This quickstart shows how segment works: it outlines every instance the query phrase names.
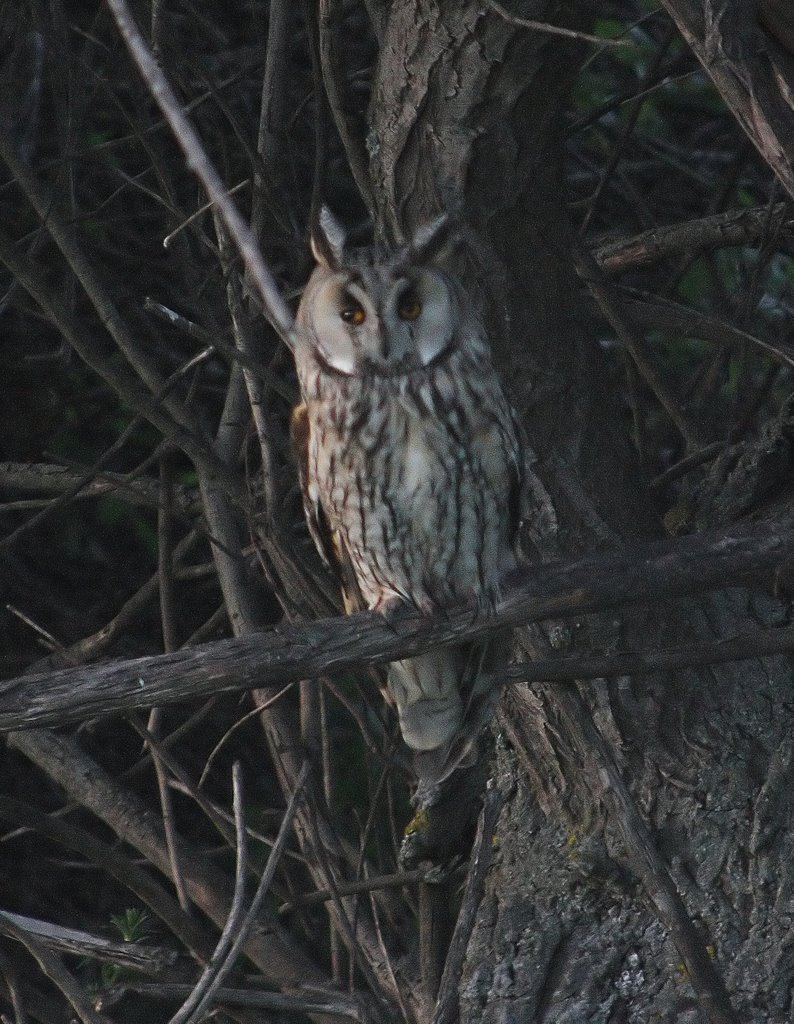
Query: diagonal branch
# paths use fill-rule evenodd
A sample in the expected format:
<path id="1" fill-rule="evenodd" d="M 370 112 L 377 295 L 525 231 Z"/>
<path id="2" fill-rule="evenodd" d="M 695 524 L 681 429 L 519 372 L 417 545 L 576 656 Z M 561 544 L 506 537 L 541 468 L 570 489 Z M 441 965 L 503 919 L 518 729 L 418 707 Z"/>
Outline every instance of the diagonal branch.
<path id="1" fill-rule="evenodd" d="M 755 45 L 752 4 L 722 5 L 729 14 L 725 18 L 714 0 L 661 0 L 662 4 L 705 69 L 741 127 L 790 195 L 794 197 L 794 144 L 792 140 L 794 113 L 788 105 L 784 88 L 773 62 L 758 53 Z"/>
<path id="2" fill-rule="evenodd" d="M 770 215 L 773 222 L 780 224 L 781 234 L 790 241 L 794 225 L 788 204 L 779 202 L 771 211 L 766 206 L 734 209 L 708 216 L 654 228 L 633 236 L 603 241 L 594 248 L 593 255 L 604 274 L 611 275 L 655 264 L 660 261 L 685 254 L 691 258 L 706 250 L 727 247 L 755 245 L 762 241 L 769 229 Z"/>
<path id="3" fill-rule="evenodd" d="M 162 112 L 185 155 L 188 167 L 197 175 L 211 200 L 219 211 L 243 259 L 247 272 L 257 288 L 267 318 L 285 343 L 291 346 L 292 332 L 292 315 L 271 272 L 262 257 L 254 235 L 235 205 L 202 144 L 200 139 L 169 82 L 138 28 L 125 0 L 105 0 L 144 82 Z"/>
<path id="4" fill-rule="evenodd" d="M 525 567 L 513 577 L 493 615 L 473 618 L 471 608 L 457 608 L 431 620 L 407 611 L 390 620 L 369 612 L 307 623 L 283 624 L 268 631 L 164 655 L 19 677 L 0 683 L 0 731 L 81 721 L 89 717 L 176 702 L 225 691 L 275 686 L 362 665 L 375 665 L 414 655 L 440 645 L 457 644 L 521 624 L 661 600 L 760 581 L 772 582 L 794 556 L 794 517 L 788 515 L 775 520 L 637 546 L 571 561 Z"/>

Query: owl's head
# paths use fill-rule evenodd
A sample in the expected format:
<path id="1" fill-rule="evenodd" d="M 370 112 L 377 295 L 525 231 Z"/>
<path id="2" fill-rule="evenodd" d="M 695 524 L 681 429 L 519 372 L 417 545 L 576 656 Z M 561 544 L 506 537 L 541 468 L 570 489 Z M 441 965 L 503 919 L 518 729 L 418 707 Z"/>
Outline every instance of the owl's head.
<path id="1" fill-rule="evenodd" d="M 349 248 L 345 233 L 327 209 L 322 208 L 312 239 L 312 250 L 318 263 L 306 286 L 296 320 L 299 354 L 301 345 L 310 345 L 317 361 L 328 371 L 347 376 L 367 374 L 393 375 L 413 372 L 441 360 L 453 345 L 460 321 L 459 296 L 452 279 L 434 263 L 449 236 L 450 222 L 445 215 L 420 228 L 405 245 L 390 251 Z"/>

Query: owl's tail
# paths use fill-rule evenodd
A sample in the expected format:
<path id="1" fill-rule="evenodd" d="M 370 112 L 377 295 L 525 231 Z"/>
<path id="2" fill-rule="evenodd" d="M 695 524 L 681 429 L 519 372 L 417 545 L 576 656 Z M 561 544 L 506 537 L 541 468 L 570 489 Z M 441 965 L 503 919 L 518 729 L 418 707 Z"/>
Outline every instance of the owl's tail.
<path id="1" fill-rule="evenodd" d="M 414 752 L 414 762 L 420 784 L 426 787 L 440 784 L 457 769 L 470 765 L 477 757 L 477 737 L 482 727 L 490 720 L 499 697 L 498 680 L 495 671 L 507 661 L 506 645 L 501 654 L 497 653 L 491 641 L 486 644 L 468 645 L 464 647 L 443 648 L 390 664 L 387 683 L 397 707 L 403 739 Z"/>

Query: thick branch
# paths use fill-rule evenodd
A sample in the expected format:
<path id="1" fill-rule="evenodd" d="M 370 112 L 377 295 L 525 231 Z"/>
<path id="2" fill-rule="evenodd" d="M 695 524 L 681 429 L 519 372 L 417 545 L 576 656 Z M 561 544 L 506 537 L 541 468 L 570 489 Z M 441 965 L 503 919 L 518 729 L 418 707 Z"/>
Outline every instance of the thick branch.
<path id="1" fill-rule="evenodd" d="M 491 634 L 502 627 L 656 601 L 754 581 L 770 580 L 794 557 L 794 517 L 789 516 L 770 522 L 732 527 L 728 530 L 631 547 L 615 553 L 593 555 L 576 561 L 526 567 L 516 576 L 492 616 L 473 618 L 471 608 L 453 609 L 443 618 L 427 619 L 409 611 L 392 621 L 371 613 L 278 627 L 266 632 L 159 656 L 14 678 L 0 684 L 0 731 L 80 721 L 93 716 L 149 707 L 232 690 L 275 686 L 356 666 L 377 664 L 416 654 L 433 647 Z"/>

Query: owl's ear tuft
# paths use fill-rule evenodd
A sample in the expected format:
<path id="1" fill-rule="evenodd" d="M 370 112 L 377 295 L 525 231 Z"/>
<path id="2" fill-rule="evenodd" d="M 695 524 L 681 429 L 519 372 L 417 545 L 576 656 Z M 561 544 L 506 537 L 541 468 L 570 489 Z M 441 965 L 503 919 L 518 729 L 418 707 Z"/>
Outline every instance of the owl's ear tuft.
<path id="1" fill-rule="evenodd" d="M 427 263 L 437 258 L 448 243 L 452 240 L 456 225 L 455 218 L 448 213 L 444 213 L 438 217 L 420 226 L 414 233 L 409 242 L 408 253 L 410 259 L 419 263 Z"/>
<path id="2" fill-rule="evenodd" d="M 316 261 L 321 265 L 334 270 L 339 269 L 343 262 L 346 239 L 346 232 L 336 219 L 328 207 L 323 205 L 319 210 L 311 230 L 311 248 Z"/>

